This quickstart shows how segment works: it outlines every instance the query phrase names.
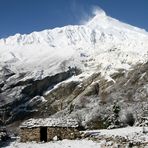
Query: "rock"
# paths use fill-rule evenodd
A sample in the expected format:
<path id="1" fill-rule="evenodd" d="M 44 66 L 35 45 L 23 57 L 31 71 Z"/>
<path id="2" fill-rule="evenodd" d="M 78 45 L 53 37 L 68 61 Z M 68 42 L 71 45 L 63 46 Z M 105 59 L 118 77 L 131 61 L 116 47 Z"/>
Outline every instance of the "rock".
<path id="1" fill-rule="evenodd" d="M 53 136 L 53 141 L 57 141 L 58 139 L 58 137 L 56 135 L 54 138 Z"/>

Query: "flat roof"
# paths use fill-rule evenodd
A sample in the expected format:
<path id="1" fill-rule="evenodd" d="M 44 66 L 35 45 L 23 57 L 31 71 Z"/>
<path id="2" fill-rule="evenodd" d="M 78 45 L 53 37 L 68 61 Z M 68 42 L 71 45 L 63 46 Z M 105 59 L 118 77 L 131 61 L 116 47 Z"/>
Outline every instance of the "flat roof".
<path id="1" fill-rule="evenodd" d="M 78 127 L 78 121 L 76 119 L 68 118 L 40 118 L 36 119 L 32 118 L 28 120 L 27 120 L 21 124 L 20 128 L 26 128 L 41 127 L 45 126 L 48 127 Z"/>

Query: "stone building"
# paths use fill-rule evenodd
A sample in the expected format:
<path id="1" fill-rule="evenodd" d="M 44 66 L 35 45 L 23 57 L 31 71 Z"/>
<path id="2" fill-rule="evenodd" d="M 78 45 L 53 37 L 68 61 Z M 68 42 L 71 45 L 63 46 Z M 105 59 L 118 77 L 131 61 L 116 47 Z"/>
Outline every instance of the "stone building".
<path id="1" fill-rule="evenodd" d="M 20 127 L 20 134 L 21 142 L 34 141 L 38 142 L 42 141 L 47 142 L 52 140 L 56 138 L 60 140 L 65 139 L 74 139 L 80 136 L 80 134 L 78 128 L 79 127 L 78 124 L 77 120 L 67 118 L 63 119 L 65 118 L 43 118 L 45 119 L 39 118 L 41 119 L 30 119 L 22 123 L 22 124 Z"/>

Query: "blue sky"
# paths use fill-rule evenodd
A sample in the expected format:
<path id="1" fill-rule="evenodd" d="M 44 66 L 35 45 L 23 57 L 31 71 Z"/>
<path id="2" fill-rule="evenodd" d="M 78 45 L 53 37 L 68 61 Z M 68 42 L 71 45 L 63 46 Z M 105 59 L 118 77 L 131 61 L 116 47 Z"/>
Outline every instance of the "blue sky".
<path id="1" fill-rule="evenodd" d="M 146 29 L 148 32 L 148 0 L 0 0 L 0 38 L 7 37 L 14 34 L 19 33 L 23 34 L 26 33 L 30 33 L 34 31 L 39 31 L 51 28 L 64 26 L 69 24 L 73 25 L 74 24 L 80 24 L 81 20 L 86 19 L 88 15 L 91 16 L 92 9 L 96 6 L 101 7 L 108 15 L 113 17 L 122 21 L 138 27 Z"/>

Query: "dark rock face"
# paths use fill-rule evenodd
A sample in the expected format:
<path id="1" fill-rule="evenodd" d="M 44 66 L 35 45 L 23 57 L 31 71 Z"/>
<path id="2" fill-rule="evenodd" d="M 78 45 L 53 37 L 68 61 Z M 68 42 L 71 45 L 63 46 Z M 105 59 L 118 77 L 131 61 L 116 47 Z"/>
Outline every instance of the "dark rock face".
<path id="1" fill-rule="evenodd" d="M 19 120 L 24 118 L 24 117 L 34 113 L 35 110 L 37 110 L 38 106 L 42 105 L 42 99 L 41 97 L 37 97 L 35 96 L 43 96 L 43 93 L 48 90 L 52 89 L 55 85 L 67 79 L 76 74 L 78 70 L 75 68 L 70 68 L 68 71 L 59 73 L 52 76 L 48 76 L 40 80 L 28 79 L 22 81 L 21 79 L 24 78 L 25 74 L 15 78 L 15 81 L 13 78 L 8 81 L 5 80 L 4 82 L 0 84 L 0 103 L 1 101 L 0 108 L 0 117 L 5 116 L 5 118 L 6 122 L 10 122 L 9 123 L 15 120 Z M 30 103 L 33 101 L 35 101 L 34 103 Z M 36 97 L 36 98 L 37 99 L 33 98 Z"/>
<path id="2" fill-rule="evenodd" d="M 72 81 L 60 84 L 59 86 L 51 91 L 46 95 L 44 95 L 44 97 L 47 101 L 46 103 L 41 106 L 41 108 L 39 108 L 39 112 L 37 114 L 42 117 L 42 116 L 47 117 L 59 111 L 61 111 L 65 109 L 70 106 L 72 102 L 76 99 L 78 99 L 84 96 L 86 96 L 90 93 L 91 94 L 92 92 L 93 96 L 97 92 L 93 93 L 95 89 L 96 92 L 96 86 L 94 83 L 91 87 L 91 84 L 95 78 L 96 78 L 100 75 L 97 73 L 93 74 L 93 75 L 86 79 L 85 78 L 83 82 L 76 81 Z"/>
<path id="3" fill-rule="evenodd" d="M 50 76 L 43 78 L 45 79 L 39 80 L 34 81 L 22 90 L 22 94 L 24 94 L 24 95 L 29 97 L 33 97 L 37 95 L 38 95 L 42 96 L 44 91 L 48 89 L 48 88 L 52 89 L 55 85 L 65 80 L 73 75 L 74 74 L 70 71 L 66 71 L 68 72 L 64 72 L 54 75 L 55 76 Z"/>

